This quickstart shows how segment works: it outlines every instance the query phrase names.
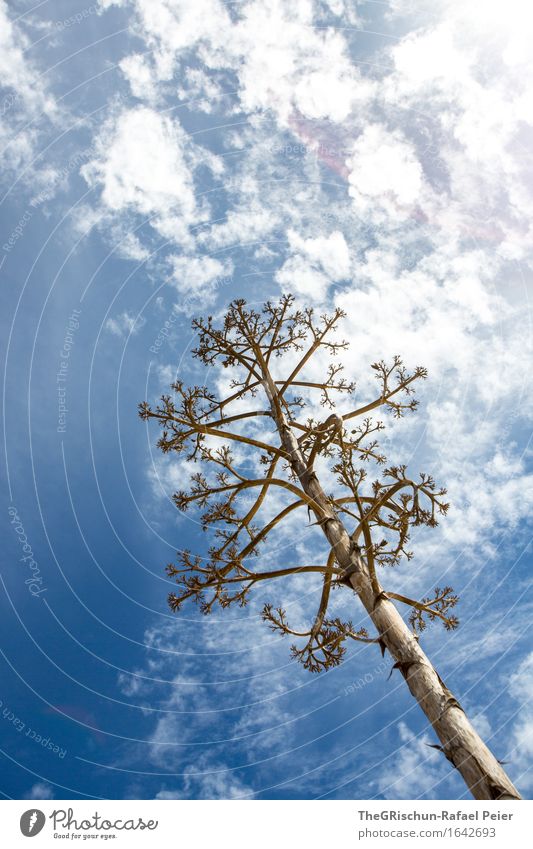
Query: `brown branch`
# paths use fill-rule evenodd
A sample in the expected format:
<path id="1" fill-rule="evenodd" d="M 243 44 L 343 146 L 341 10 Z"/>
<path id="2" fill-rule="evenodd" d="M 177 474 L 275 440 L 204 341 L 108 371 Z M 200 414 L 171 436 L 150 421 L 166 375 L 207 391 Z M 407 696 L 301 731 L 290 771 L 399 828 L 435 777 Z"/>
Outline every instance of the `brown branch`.
<path id="1" fill-rule="evenodd" d="M 283 384 L 281 389 L 279 392 L 280 397 L 282 396 L 298 374 L 321 345 L 326 335 L 335 325 L 339 318 L 343 316 L 342 310 L 337 311 L 332 319 L 326 322 L 326 326 L 322 332 L 315 340 L 306 353 L 295 367 L 288 378 Z"/>

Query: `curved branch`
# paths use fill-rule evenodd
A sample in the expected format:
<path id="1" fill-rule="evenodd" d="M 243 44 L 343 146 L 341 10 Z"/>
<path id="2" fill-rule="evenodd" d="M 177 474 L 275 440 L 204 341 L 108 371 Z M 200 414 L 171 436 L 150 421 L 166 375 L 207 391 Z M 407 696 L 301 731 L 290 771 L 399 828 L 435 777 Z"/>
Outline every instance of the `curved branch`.
<path id="1" fill-rule="evenodd" d="M 190 496 L 186 496 L 184 500 L 188 504 L 211 495 L 215 495 L 234 490 L 236 494 L 247 489 L 265 485 L 265 477 L 258 479 L 246 479 L 239 483 L 230 484 L 220 487 L 210 488 L 206 491 L 197 492 Z M 272 478 L 268 482 L 268 486 L 274 485 L 287 490 L 298 496 L 299 501 L 306 503 L 311 508 L 315 510 L 320 510 L 320 506 L 309 496 L 302 490 L 288 481 L 282 479 Z"/>
<path id="2" fill-rule="evenodd" d="M 387 591 L 387 596 L 398 601 L 416 609 L 422 612 L 425 612 L 439 618 L 446 624 L 448 624 L 450 620 L 437 609 L 434 608 L 430 605 L 422 603 L 408 597 L 393 592 Z"/>

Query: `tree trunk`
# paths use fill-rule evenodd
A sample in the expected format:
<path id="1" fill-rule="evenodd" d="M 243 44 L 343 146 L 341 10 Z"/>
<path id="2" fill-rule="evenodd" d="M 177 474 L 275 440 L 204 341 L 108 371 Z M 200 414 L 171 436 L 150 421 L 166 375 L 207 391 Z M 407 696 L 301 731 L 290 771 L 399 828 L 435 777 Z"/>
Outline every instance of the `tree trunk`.
<path id="1" fill-rule="evenodd" d="M 421 648 L 416 637 L 403 620 L 395 606 L 387 597 L 380 586 L 373 586 L 367 566 L 358 549 L 354 547 L 343 524 L 334 513 L 314 471 L 309 473 L 296 438 L 285 418 L 276 397 L 276 388 L 267 374 L 264 385 L 284 448 L 291 457 L 291 466 L 306 493 L 319 506 L 315 512 L 317 519 L 336 555 L 336 559 L 345 573 L 347 582 L 358 595 L 377 631 L 382 646 L 386 647 L 406 681 L 409 689 L 431 723 L 440 741 L 443 753 L 453 766 L 458 769 L 475 799 L 501 800 L 520 799 L 520 795 L 497 760 L 473 728 L 456 698 L 450 692 Z"/>

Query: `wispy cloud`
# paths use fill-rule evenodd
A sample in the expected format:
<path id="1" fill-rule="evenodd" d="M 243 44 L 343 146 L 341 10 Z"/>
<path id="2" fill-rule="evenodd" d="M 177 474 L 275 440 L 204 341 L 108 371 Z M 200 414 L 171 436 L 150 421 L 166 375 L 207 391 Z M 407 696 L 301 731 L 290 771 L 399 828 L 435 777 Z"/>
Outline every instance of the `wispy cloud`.
<path id="1" fill-rule="evenodd" d="M 54 797 L 53 789 L 51 785 L 45 782 L 36 782 L 31 788 L 29 792 L 24 798 L 31 799 L 42 799 L 44 800 L 53 799 Z"/>

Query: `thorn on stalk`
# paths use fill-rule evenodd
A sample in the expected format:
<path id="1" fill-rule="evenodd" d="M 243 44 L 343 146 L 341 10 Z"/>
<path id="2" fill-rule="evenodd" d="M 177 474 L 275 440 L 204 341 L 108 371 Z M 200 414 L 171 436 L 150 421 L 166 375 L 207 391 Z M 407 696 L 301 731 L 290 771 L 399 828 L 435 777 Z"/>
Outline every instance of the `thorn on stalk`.
<path id="1" fill-rule="evenodd" d="M 397 667 L 401 672 L 404 678 L 407 679 L 407 674 L 410 667 L 420 662 L 418 661 L 397 661 L 392 667 L 389 674 L 387 680 L 389 680 L 392 675 L 392 673 Z"/>
<path id="2" fill-rule="evenodd" d="M 446 711 L 453 707 L 458 709 L 465 713 L 463 708 L 457 699 L 453 696 L 449 696 L 446 700 L 444 707 L 441 712 L 439 719 L 440 720 Z"/>
<path id="3" fill-rule="evenodd" d="M 444 747 L 437 744 L 432 744 L 426 743 L 427 747 L 433 748 L 443 753 L 448 761 L 452 764 L 454 768 L 457 768 L 453 760 L 453 757 Z"/>
<path id="4" fill-rule="evenodd" d="M 323 517 L 314 522 L 310 522 L 308 526 L 310 527 L 313 526 L 321 526 L 326 524 L 330 521 L 336 521 L 334 517 Z"/>

